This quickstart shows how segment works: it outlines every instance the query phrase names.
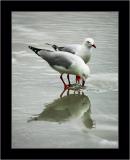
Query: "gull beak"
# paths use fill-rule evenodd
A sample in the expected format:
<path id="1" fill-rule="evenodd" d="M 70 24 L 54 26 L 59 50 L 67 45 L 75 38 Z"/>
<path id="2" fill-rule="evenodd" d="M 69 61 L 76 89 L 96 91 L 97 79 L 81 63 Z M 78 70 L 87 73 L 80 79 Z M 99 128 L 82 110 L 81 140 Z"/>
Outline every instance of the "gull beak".
<path id="1" fill-rule="evenodd" d="M 95 44 L 91 45 L 95 48 L 96 48 L 96 45 Z"/>

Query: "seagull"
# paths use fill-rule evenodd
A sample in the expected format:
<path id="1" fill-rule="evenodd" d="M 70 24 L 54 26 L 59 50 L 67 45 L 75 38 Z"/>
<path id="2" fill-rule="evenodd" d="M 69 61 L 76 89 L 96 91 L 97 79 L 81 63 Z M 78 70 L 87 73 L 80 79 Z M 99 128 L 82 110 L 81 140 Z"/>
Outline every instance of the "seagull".
<path id="1" fill-rule="evenodd" d="M 80 57 L 84 60 L 85 63 L 88 63 L 90 61 L 92 49 L 93 47 L 96 48 L 96 46 L 94 40 L 91 38 L 85 38 L 85 39 L 81 45 L 79 44 L 73 44 L 69 45 L 61 46 L 60 47 L 54 44 L 51 44 L 47 43 L 45 44 L 52 46 L 55 51 L 59 51 L 70 52 L 72 54 L 74 54 Z M 80 81 L 80 77 L 78 76 L 76 76 L 76 82 L 79 82 Z"/>
<path id="2" fill-rule="evenodd" d="M 82 87 L 83 85 L 84 87 L 85 81 L 88 77 L 90 73 L 90 69 L 89 69 L 88 65 L 86 65 L 82 58 L 79 57 L 79 56 L 69 53 L 70 52 L 54 51 L 45 49 L 41 49 L 30 46 L 28 46 L 31 50 L 35 52 L 35 53 L 46 61 L 47 61 L 50 66 L 55 70 L 59 72 L 61 75 L 60 74 L 60 79 L 61 79 L 64 85 L 64 89 L 68 89 L 70 86 L 69 74 L 75 75 L 81 77 L 81 78 L 83 81 Z M 65 72 L 67 74 L 67 78 L 69 82 L 69 85 L 67 85 L 64 81 L 62 76 Z"/>

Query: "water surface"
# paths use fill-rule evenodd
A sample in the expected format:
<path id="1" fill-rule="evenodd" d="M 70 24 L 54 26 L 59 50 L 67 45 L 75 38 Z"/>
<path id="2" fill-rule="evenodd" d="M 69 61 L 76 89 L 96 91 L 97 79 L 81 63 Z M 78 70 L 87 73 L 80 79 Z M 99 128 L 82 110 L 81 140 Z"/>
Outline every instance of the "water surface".
<path id="1" fill-rule="evenodd" d="M 13 12 L 12 15 L 12 147 L 16 148 L 118 148 L 118 13 L 116 12 Z M 30 45 L 41 48 L 50 48 L 44 44 L 47 43 L 54 43 L 60 45 L 75 43 L 82 43 L 85 37 L 90 37 L 94 38 L 97 48 L 93 50 L 91 61 L 88 63 L 92 73 L 86 82 L 86 88 L 83 93 L 65 92 L 61 99 L 60 95 L 63 90 L 63 86 L 59 77 L 59 73 L 50 68 L 48 64 L 34 53 L 28 49 L 28 45 Z M 73 83 L 75 79 L 74 76 L 70 76 Z M 65 81 L 67 77 L 64 75 Z"/>

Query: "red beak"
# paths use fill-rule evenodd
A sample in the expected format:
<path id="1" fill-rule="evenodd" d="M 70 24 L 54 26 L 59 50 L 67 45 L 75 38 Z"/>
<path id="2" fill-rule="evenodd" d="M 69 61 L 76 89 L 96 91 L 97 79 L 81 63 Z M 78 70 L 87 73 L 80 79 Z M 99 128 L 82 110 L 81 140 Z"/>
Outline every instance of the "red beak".
<path id="1" fill-rule="evenodd" d="M 95 48 L 96 48 L 96 45 L 95 44 L 91 45 Z"/>

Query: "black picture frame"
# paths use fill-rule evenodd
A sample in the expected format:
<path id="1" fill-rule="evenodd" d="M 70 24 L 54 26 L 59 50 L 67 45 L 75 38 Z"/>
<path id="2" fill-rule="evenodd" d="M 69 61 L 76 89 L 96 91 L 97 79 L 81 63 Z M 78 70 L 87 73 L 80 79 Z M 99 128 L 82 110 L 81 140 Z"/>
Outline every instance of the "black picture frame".
<path id="1" fill-rule="evenodd" d="M 2 1 L 1 4 L 2 13 L 1 16 L 2 20 L 1 21 L 1 37 L 2 35 L 1 44 L 1 60 L 2 68 L 1 72 L 2 80 L 2 88 L 1 101 L 2 99 L 1 108 L 1 150 L 3 159 L 19 159 L 17 158 L 25 159 L 23 158 L 30 159 L 98 159 L 129 159 L 129 98 L 129 90 L 128 92 L 129 86 L 129 1 Z M 11 146 L 11 12 L 14 11 L 73 11 L 119 11 L 119 148 L 117 149 L 12 149 Z"/>

